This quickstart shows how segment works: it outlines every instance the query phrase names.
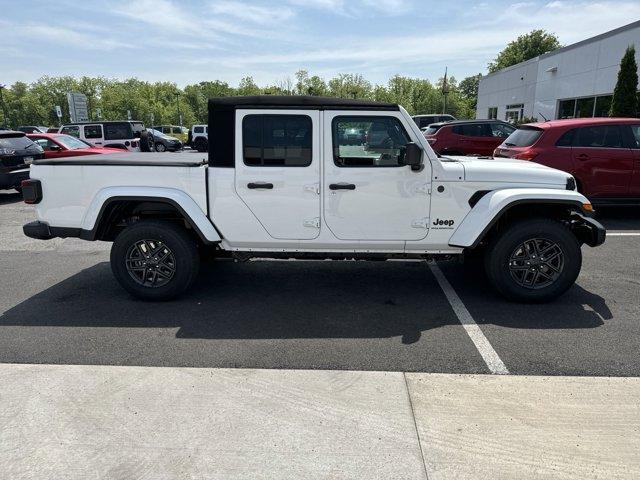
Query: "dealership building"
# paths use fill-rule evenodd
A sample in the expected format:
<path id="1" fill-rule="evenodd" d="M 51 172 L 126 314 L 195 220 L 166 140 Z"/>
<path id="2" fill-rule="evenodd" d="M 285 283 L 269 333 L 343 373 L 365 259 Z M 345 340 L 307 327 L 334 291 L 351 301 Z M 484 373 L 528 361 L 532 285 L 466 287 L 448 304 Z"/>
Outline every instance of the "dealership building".
<path id="1" fill-rule="evenodd" d="M 640 20 L 633 23 L 498 71 L 482 77 L 479 84 L 476 118 L 481 119 L 495 118 L 510 121 L 533 117 L 539 120 L 548 119 L 607 116 L 622 56 L 629 45 L 636 45 L 636 61 L 640 66 Z"/>

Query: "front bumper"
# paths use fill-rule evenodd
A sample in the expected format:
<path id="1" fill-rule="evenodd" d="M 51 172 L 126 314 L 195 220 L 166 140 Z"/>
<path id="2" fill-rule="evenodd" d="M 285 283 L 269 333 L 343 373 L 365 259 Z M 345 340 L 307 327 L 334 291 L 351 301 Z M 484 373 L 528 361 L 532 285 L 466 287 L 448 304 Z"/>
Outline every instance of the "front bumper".
<path id="1" fill-rule="evenodd" d="M 576 212 L 574 215 L 576 218 L 572 223 L 572 229 L 576 235 L 588 245 L 594 247 L 601 245 L 605 242 L 606 236 L 606 230 L 604 226 L 594 219 L 592 218 Z"/>

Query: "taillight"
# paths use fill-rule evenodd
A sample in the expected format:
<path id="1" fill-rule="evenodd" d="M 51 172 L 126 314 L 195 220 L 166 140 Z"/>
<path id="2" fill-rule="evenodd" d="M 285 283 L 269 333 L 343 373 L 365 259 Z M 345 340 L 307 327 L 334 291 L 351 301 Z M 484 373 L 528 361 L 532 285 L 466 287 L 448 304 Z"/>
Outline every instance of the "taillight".
<path id="1" fill-rule="evenodd" d="M 26 204 L 35 204 L 39 203 L 42 199 L 42 191 L 41 182 L 38 180 L 28 179 L 21 182 L 22 193 L 23 195 L 23 199 Z"/>
<path id="2" fill-rule="evenodd" d="M 533 160 L 538 154 L 537 152 L 530 150 L 526 150 L 515 155 L 514 158 L 524 160 Z"/>

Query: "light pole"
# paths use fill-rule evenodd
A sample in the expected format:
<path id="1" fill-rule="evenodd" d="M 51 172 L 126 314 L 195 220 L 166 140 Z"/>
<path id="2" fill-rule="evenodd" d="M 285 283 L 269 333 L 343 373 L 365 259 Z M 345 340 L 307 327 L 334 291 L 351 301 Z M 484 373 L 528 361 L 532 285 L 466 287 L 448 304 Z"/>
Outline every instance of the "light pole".
<path id="1" fill-rule="evenodd" d="M 4 102 L 3 95 L 3 91 L 6 86 L 5 84 L 0 84 L 0 103 L 2 107 L 3 115 L 4 126 L 8 126 L 8 115 L 6 110 L 6 106 Z"/>
<path id="2" fill-rule="evenodd" d="M 180 104 L 179 100 L 180 94 L 179 92 L 175 92 L 177 107 L 179 118 L 179 126 L 182 127 L 182 116 L 180 112 Z"/>

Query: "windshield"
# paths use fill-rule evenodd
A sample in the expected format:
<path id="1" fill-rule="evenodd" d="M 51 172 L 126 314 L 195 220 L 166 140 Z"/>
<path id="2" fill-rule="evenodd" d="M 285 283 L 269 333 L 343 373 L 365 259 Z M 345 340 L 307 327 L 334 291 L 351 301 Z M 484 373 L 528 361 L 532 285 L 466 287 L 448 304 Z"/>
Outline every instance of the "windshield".
<path id="1" fill-rule="evenodd" d="M 521 127 L 509 135 L 504 141 L 504 145 L 508 146 L 525 147 L 533 145 L 538 139 L 542 134 L 543 130 L 538 128 L 532 127 L 523 128 Z"/>
<path id="2" fill-rule="evenodd" d="M 442 126 L 432 126 L 434 125 L 427 127 L 424 131 L 424 135 L 432 135 L 436 133 L 441 127 Z"/>
<path id="3" fill-rule="evenodd" d="M 71 150 L 88 148 L 92 146 L 91 145 L 77 138 L 73 137 L 69 135 L 61 135 L 55 137 L 55 140 L 66 148 Z"/>
<path id="4" fill-rule="evenodd" d="M 36 150 L 38 150 L 33 147 L 35 146 L 34 142 L 25 136 L 16 136 L 12 137 L 0 137 L 0 149 L 23 150 L 29 148 Z"/>
<path id="5" fill-rule="evenodd" d="M 170 137 L 166 135 L 160 131 L 155 129 L 148 129 L 148 131 L 152 133 L 153 136 L 155 136 L 166 139 Z"/>

